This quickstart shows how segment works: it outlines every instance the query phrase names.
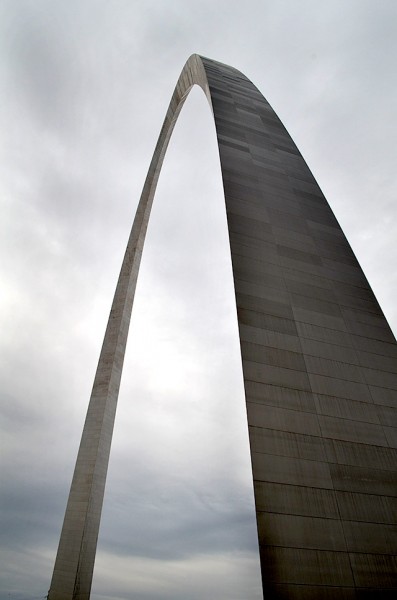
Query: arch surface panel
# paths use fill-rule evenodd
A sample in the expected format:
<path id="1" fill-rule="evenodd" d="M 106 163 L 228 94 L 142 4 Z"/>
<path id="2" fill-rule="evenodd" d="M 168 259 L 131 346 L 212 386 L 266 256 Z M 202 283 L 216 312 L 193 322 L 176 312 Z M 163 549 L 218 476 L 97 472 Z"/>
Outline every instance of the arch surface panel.
<path id="1" fill-rule="evenodd" d="M 89 599 L 112 434 L 130 317 L 142 251 L 154 193 L 169 139 L 185 98 L 195 83 L 202 87 L 212 107 L 216 127 L 225 197 L 246 397 L 264 598 L 355 598 L 374 594 L 388 596 L 396 586 L 396 536 L 395 521 L 396 429 L 391 426 L 396 410 L 397 370 L 397 347 L 393 334 L 348 243 L 323 194 L 285 128 L 257 88 L 238 70 L 194 54 L 187 62 L 178 81 L 155 150 L 127 246 L 102 347 L 68 501 L 48 600 L 85 600 Z"/>

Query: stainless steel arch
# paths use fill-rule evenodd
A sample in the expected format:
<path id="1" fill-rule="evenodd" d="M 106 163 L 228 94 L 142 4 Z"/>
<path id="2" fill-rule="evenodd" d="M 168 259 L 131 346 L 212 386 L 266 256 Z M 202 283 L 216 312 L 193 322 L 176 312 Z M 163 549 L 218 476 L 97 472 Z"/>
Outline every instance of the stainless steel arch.
<path id="1" fill-rule="evenodd" d="M 396 348 L 393 336 L 365 278 L 333 214 L 291 138 L 263 96 L 245 76 L 233 68 L 194 54 L 187 62 L 176 85 L 153 156 L 127 246 L 102 347 L 73 478 L 49 594 L 49 600 L 84 600 L 89 598 L 114 420 L 131 312 L 142 251 L 156 185 L 172 130 L 187 94 L 195 83 L 202 87 L 213 110 L 220 155 L 233 268 L 246 394 L 264 595 L 277 598 L 354 598 L 357 591 L 386 590 L 396 587 L 393 553 L 396 549 L 392 497 L 393 434 L 388 418 L 397 387 Z"/>

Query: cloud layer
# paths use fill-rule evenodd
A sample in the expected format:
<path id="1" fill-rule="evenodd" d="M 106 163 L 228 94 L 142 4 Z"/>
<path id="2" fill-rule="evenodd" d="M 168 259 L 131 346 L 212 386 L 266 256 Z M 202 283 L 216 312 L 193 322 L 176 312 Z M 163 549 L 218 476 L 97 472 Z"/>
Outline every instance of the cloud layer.
<path id="1" fill-rule="evenodd" d="M 169 99 L 184 62 L 195 51 L 243 70 L 268 98 L 301 150 L 346 233 L 392 327 L 396 332 L 396 189 L 395 166 L 397 88 L 395 74 L 397 5 L 393 2 L 285 0 L 234 2 L 101 1 L 3 0 L 0 9 L 2 129 L 0 193 L 1 311 L 2 517 L 0 600 L 33 600 L 47 593 L 75 457 L 110 304 L 134 212 Z M 146 245 L 132 322 L 115 430 L 92 597 L 101 600 L 138 597 L 147 600 L 216 598 L 220 600 L 258 600 L 261 596 L 251 477 L 231 273 L 214 128 L 204 94 L 193 89 L 178 121 L 163 168 Z"/>

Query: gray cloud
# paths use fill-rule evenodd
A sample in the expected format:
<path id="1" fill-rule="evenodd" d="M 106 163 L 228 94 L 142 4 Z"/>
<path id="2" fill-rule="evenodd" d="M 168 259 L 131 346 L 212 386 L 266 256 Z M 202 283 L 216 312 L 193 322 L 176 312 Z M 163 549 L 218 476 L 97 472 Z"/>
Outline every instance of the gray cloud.
<path id="1" fill-rule="evenodd" d="M 297 143 L 346 232 L 392 326 L 397 329 L 395 262 L 395 105 L 396 4 L 391 2 L 338 1 L 326 4 L 312 1 L 182 2 L 76 1 L 3 1 L 0 20 L 2 115 L 0 248 L 2 285 L 1 309 L 2 517 L 0 600 L 32 600 L 46 595 L 80 434 L 108 312 L 133 215 L 172 90 L 185 60 L 194 51 L 240 68 L 268 98 Z M 247 440 L 229 259 L 214 129 L 203 92 L 194 89 L 182 112 L 167 154 L 150 225 L 132 323 L 115 431 L 93 591 L 94 599 L 111 600 L 136 596 L 145 600 L 214 597 L 223 600 L 255 600 L 261 597 Z"/>

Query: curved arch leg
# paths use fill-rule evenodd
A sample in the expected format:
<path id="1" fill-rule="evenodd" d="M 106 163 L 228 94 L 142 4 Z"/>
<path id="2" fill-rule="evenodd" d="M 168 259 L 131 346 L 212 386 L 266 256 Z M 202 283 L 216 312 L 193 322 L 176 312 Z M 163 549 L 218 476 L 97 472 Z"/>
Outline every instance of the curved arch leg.
<path id="1" fill-rule="evenodd" d="M 73 478 L 48 600 L 85 600 L 89 598 L 115 413 L 131 312 L 142 250 L 159 172 L 174 125 L 187 94 L 195 83 L 202 87 L 213 110 L 221 162 L 238 317 L 250 439 L 264 598 L 354 598 L 357 590 L 382 590 L 396 586 L 392 554 L 397 552 L 393 518 L 393 431 L 389 418 L 397 384 L 395 340 L 360 267 L 327 202 L 287 131 L 262 95 L 244 75 L 232 68 L 194 54 L 187 62 L 178 81 L 155 150 L 127 246 L 102 347 Z"/>

